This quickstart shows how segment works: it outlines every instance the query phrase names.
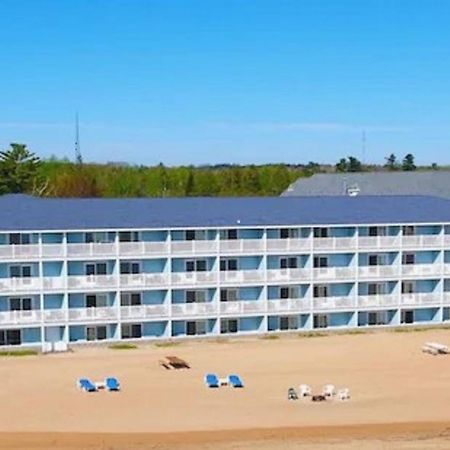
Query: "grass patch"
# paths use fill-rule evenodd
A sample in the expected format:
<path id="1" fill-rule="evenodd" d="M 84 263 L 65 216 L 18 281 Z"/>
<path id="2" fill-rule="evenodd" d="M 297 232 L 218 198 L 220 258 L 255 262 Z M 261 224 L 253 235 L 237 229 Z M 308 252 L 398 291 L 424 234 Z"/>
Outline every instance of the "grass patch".
<path id="1" fill-rule="evenodd" d="M 27 349 L 23 349 L 23 350 L 0 351 L 0 357 L 16 357 L 29 356 L 33 356 L 38 355 L 38 351 L 34 350 Z"/>
<path id="2" fill-rule="evenodd" d="M 347 335 L 358 335 L 367 334 L 374 330 L 369 330 L 363 329 L 365 330 L 359 329 L 355 329 L 351 330 L 345 331 L 341 333 L 338 334 Z"/>
<path id="3" fill-rule="evenodd" d="M 165 348 L 178 346 L 182 343 L 180 342 L 168 341 L 166 342 L 158 342 L 154 344 L 157 347 L 161 348 Z"/>
<path id="4" fill-rule="evenodd" d="M 280 336 L 278 335 L 270 334 L 268 335 L 264 335 L 260 337 L 260 339 L 267 340 L 276 340 L 280 339 Z"/>
<path id="5" fill-rule="evenodd" d="M 303 338 L 311 338 L 320 337 L 324 337 L 330 335 L 328 334 L 330 333 L 310 331 L 312 332 L 307 332 L 298 334 L 298 337 Z"/>
<path id="6" fill-rule="evenodd" d="M 113 344 L 108 347 L 109 349 L 116 350 L 127 350 L 136 349 L 139 347 L 135 344 L 131 343 L 116 343 L 118 344 Z"/>

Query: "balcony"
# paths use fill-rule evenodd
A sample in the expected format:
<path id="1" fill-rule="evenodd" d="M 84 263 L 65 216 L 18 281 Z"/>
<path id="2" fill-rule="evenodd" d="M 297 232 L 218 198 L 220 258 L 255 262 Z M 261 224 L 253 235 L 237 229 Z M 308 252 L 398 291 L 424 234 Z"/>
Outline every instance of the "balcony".
<path id="1" fill-rule="evenodd" d="M 220 305 L 220 313 L 225 315 L 230 314 L 230 315 L 247 314 L 259 313 L 263 314 L 266 310 L 266 301 L 255 300 L 253 301 L 243 301 L 221 302 Z"/>
<path id="2" fill-rule="evenodd" d="M 120 274 L 120 284 L 121 288 L 135 288 L 158 287 L 163 287 L 168 285 L 169 281 L 169 275 L 166 273 L 141 273 L 137 274 Z"/>
<path id="3" fill-rule="evenodd" d="M 84 290 L 109 289 L 116 289 L 118 278 L 114 275 L 90 275 L 86 276 L 67 276 L 67 286 L 69 290 Z M 57 280 L 56 276 L 54 280 Z"/>
<path id="4" fill-rule="evenodd" d="M 311 269 L 303 268 L 296 269 L 271 269 L 267 270 L 267 280 L 270 282 L 296 282 L 309 281 L 311 277 Z"/>
<path id="5" fill-rule="evenodd" d="M 191 316 L 209 316 L 217 314 L 218 307 L 216 302 L 206 302 L 204 303 L 194 303 L 174 304 L 171 306 L 172 316 L 176 317 Z"/>
<path id="6" fill-rule="evenodd" d="M 419 305 L 440 304 L 442 300 L 442 296 L 440 294 L 430 293 L 415 293 L 411 294 L 402 294 L 401 297 L 401 301 L 400 301 L 402 305 L 412 305 L 410 306 Z"/>
<path id="7" fill-rule="evenodd" d="M 241 270 L 237 271 L 220 271 L 220 280 L 222 284 L 250 283 L 260 282 L 264 282 L 264 271 L 260 270 Z"/>
<path id="8" fill-rule="evenodd" d="M 313 238 L 313 248 L 316 252 L 317 250 L 322 251 L 343 251 L 355 249 L 357 245 L 357 239 L 353 237 L 347 237 L 349 238 L 341 237 L 343 238 L 335 237 L 328 238 Z"/>
<path id="9" fill-rule="evenodd" d="M 412 264 L 402 265 L 402 276 L 419 276 L 417 277 L 425 276 L 440 277 L 442 273 L 442 265 L 437 263 L 431 264 Z"/>
<path id="10" fill-rule="evenodd" d="M 309 253 L 311 250 L 312 240 L 307 238 L 299 238 L 295 239 L 291 238 L 285 239 L 267 239 L 267 252 L 274 253 L 302 252 L 303 251 Z"/>
<path id="11" fill-rule="evenodd" d="M 28 325 L 40 325 L 42 318 L 42 314 L 40 310 L 32 310 L 30 311 L 10 311 L 0 312 L 0 326 Z"/>
<path id="12" fill-rule="evenodd" d="M 378 236 L 374 237 L 358 237 L 358 245 L 360 249 L 365 249 L 370 250 L 377 249 L 391 250 L 394 248 L 399 248 L 401 245 L 401 236 Z"/>
<path id="13" fill-rule="evenodd" d="M 310 299 L 306 298 L 302 299 L 284 299 L 268 300 L 268 313 L 285 313 L 304 312 L 308 312 L 311 310 L 311 306 Z"/>
<path id="14" fill-rule="evenodd" d="M 443 264 L 443 271 L 445 275 L 450 275 L 450 263 L 447 263 Z"/>
<path id="15" fill-rule="evenodd" d="M 363 308 L 378 308 L 391 307 L 398 306 L 399 302 L 399 298 L 398 295 L 392 294 L 387 294 L 383 295 L 376 295 L 358 296 L 358 307 Z"/>
<path id="16" fill-rule="evenodd" d="M 193 240 L 189 241 L 171 241 L 171 251 L 172 255 L 186 255 L 209 254 L 213 254 L 217 252 L 218 246 L 217 241 L 213 240 Z"/>
<path id="17" fill-rule="evenodd" d="M 313 275 L 314 279 L 319 281 L 324 280 L 330 280 L 328 281 L 337 280 L 343 280 L 350 279 L 355 277 L 355 271 L 356 273 L 355 267 L 336 267 L 314 268 L 313 271 Z"/>
<path id="18" fill-rule="evenodd" d="M 114 257 L 116 254 L 116 245 L 113 243 L 88 243 L 84 244 L 67 244 L 67 258 L 86 258 L 97 257 L 101 258 L 106 257 Z"/>
<path id="19" fill-rule="evenodd" d="M 443 300 L 444 304 L 448 306 L 449 304 L 450 306 L 450 291 L 445 291 L 443 294 Z"/>
<path id="20" fill-rule="evenodd" d="M 169 313 L 168 306 L 163 304 L 159 304 L 157 305 L 143 305 L 121 306 L 120 311 L 121 318 L 124 320 L 132 320 L 141 321 L 147 319 L 151 319 L 162 318 L 167 317 Z"/>
<path id="21" fill-rule="evenodd" d="M 207 271 L 203 272 L 175 272 L 171 273 L 171 281 L 173 285 L 177 286 L 181 286 L 185 285 L 189 286 L 196 285 L 210 285 L 216 283 L 218 274 L 214 271 Z"/>
<path id="22" fill-rule="evenodd" d="M 80 322 L 87 323 L 85 322 L 104 321 L 118 320 L 118 311 L 116 307 L 94 307 L 90 308 L 68 308 L 68 318 L 69 322 Z"/>
<path id="23" fill-rule="evenodd" d="M 313 310 L 335 310 L 350 309 L 355 307 L 355 301 L 354 297 L 350 296 L 345 296 L 341 297 L 322 297 L 313 299 Z"/>
<path id="24" fill-rule="evenodd" d="M 27 278 L 0 278 L 0 293 L 38 292 L 42 286 L 42 282 L 41 278 L 37 277 L 31 277 Z"/>
<path id="25" fill-rule="evenodd" d="M 128 256 L 132 257 L 137 256 L 152 256 L 167 255 L 169 250 L 168 244 L 166 241 L 156 242 L 146 242 L 142 241 L 140 242 L 120 242 L 118 245 L 118 251 L 120 256 Z"/>
<path id="26" fill-rule="evenodd" d="M 443 246 L 443 235 L 416 235 L 414 236 L 402 236 L 402 246 L 405 248 L 439 248 Z"/>
<path id="27" fill-rule="evenodd" d="M 264 251 L 264 239 L 240 239 L 238 240 L 223 240 L 219 241 L 219 248 L 221 254 L 245 254 L 260 253 Z"/>
<path id="28" fill-rule="evenodd" d="M 358 271 L 358 276 L 361 278 L 383 278 L 398 277 L 400 273 L 400 265 L 378 265 L 376 266 L 359 266 Z"/>

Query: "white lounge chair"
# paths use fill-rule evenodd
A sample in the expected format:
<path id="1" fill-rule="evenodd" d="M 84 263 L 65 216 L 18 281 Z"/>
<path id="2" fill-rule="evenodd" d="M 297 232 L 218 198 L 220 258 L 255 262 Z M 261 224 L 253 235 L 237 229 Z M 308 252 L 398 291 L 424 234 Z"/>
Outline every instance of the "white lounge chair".
<path id="1" fill-rule="evenodd" d="M 345 401 L 350 399 L 350 393 L 348 388 L 343 388 L 338 390 L 337 395 L 338 399 L 342 401 Z"/>
<path id="2" fill-rule="evenodd" d="M 335 387 L 335 386 L 331 384 L 328 384 L 323 387 L 322 394 L 327 397 L 331 397 L 335 395 L 336 392 Z"/>
<path id="3" fill-rule="evenodd" d="M 448 346 L 438 343 L 433 342 L 429 342 L 425 344 L 425 347 L 427 347 L 431 349 L 436 351 L 439 354 L 449 354 L 450 352 L 450 350 Z"/>
<path id="4" fill-rule="evenodd" d="M 311 396 L 312 394 L 312 392 L 311 387 L 305 384 L 301 384 L 299 387 L 299 391 L 300 397 L 304 397 Z"/>

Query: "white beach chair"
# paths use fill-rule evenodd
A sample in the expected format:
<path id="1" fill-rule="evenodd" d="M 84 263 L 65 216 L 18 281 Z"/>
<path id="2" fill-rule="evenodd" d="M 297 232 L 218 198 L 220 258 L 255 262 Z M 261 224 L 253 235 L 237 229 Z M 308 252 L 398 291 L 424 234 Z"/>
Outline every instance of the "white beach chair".
<path id="1" fill-rule="evenodd" d="M 335 387 L 335 386 L 331 384 L 328 384 L 323 387 L 322 394 L 327 397 L 331 397 L 335 395 L 336 392 Z"/>
<path id="2" fill-rule="evenodd" d="M 299 391 L 300 397 L 305 397 L 310 396 L 312 395 L 312 391 L 309 385 L 303 384 L 302 383 L 299 387 Z"/>
<path id="3" fill-rule="evenodd" d="M 427 347 L 436 351 L 437 353 L 442 354 L 449 354 L 450 352 L 450 350 L 448 346 L 438 343 L 433 342 L 429 342 L 425 344 L 425 347 Z"/>
<path id="4" fill-rule="evenodd" d="M 343 388 L 338 390 L 337 395 L 338 399 L 342 401 L 345 401 L 350 399 L 350 393 L 348 388 Z"/>

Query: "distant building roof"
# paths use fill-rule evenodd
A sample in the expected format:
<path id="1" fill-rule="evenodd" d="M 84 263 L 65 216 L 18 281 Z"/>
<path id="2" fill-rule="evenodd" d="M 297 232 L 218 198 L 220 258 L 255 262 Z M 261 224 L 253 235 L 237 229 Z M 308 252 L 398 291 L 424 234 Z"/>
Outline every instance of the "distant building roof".
<path id="1" fill-rule="evenodd" d="M 23 195 L 0 195 L 0 231 L 26 230 L 141 229 L 151 228 L 240 227 L 263 226 L 376 224 L 403 223 L 450 223 L 450 200 L 435 197 L 411 196 L 303 197 L 214 198 L 142 198 L 126 199 L 40 198 Z"/>
<path id="2" fill-rule="evenodd" d="M 441 171 L 407 172 L 382 172 L 323 174 L 316 174 L 309 178 L 301 178 L 294 182 L 281 196 L 307 196 L 330 195 L 426 195 L 450 198 L 450 171 Z"/>

